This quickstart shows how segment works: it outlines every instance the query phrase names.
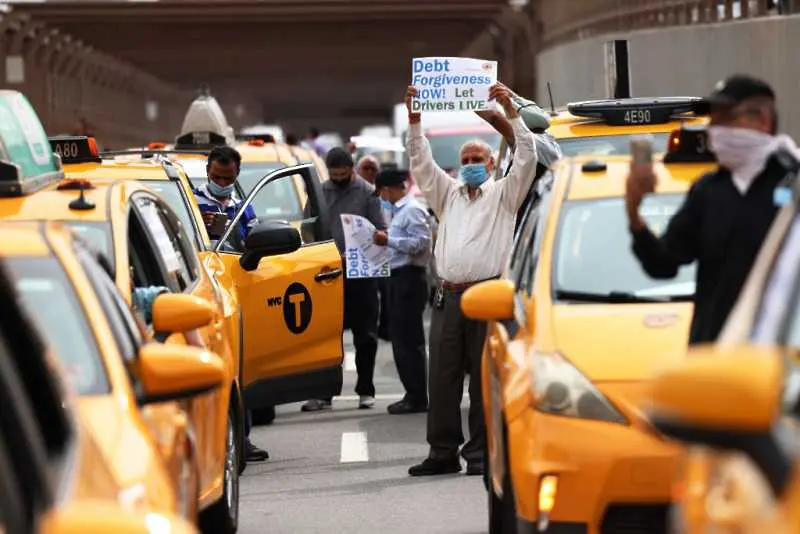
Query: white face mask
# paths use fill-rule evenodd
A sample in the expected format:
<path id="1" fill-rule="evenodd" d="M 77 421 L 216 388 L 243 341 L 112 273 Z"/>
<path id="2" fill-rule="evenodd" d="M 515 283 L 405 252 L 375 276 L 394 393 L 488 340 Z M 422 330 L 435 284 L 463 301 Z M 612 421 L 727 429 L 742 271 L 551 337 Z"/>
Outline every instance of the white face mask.
<path id="1" fill-rule="evenodd" d="M 764 169 L 769 156 L 775 152 L 786 140 L 786 136 L 775 136 L 750 129 L 724 126 L 710 126 L 708 130 L 710 148 L 715 154 L 720 165 L 731 171 L 734 184 L 742 194 L 746 193 L 753 181 Z M 795 148 L 790 138 L 791 148 Z"/>

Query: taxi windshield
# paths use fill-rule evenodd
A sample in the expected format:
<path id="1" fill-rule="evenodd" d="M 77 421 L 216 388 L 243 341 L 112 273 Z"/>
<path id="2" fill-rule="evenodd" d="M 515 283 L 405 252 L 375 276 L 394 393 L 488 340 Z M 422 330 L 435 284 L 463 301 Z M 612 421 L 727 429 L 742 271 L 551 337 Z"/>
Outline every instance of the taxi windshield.
<path id="1" fill-rule="evenodd" d="M 49 258 L 10 258 L 8 263 L 16 281 L 16 288 L 33 317 L 41 327 L 41 332 L 49 346 L 53 348 L 66 374 L 72 385 L 80 395 L 98 395 L 110 393 L 110 386 L 98 347 L 83 309 L 71 283 L 55 258 Z"/>
<path id="2" fill-rule="evenodd" d="M 554 288 L 556 297 L 577 300 L 621 302 L 691 300 L 695 291 L 695 264 L 680 268 L 676 277 L 668 280 L 651 279 L 644 271 L 631 249 L 631 242 L 623 198 L 605 198 L 600 199 L 567 201 L 563 207 L 557 241 L 554 268 Z M 667 224 L 682 202 L 683 194 L 662 194 L 645 197 L 639 212 L 655 235 L 660 235 L 665 229 Z"/>
<path id="3" fill-rule="evenodd" d="M 207 182 L 208 180 L 207 176 L 206 163 L 206 159 L 181 159 L 177 161 L 181 165 L 193 186 L 193 187 L 197 187 Z"/>
<path id="4" fill-rule="evenodd" d="M 460 153 L 462 146 L 469 141 L 476 140 L 481 140 L 487 143 L 491 146 L 494 152 L 498 149 L 500 142 L 500 135 L 496 132 L 493 131 L 489 132 L 466 133 L 442 135 L 427 135 L 429 141 L 434 159 L 439 166 L 444 170 L 457 169 L 461 166 Z"/>
<path id="5" fill-rule="evenodd" d="M 105 255 L 111 265 L 114 265 L 115 258 L 110 223 L 106 222 L 92 221 L 64 221 L 65 225 L 69 227 L 73 232 L 82 238 L 95 250 Z"/>
<path id="6" fill-rule="evenodd" d="M 250 193 L 253 189 L 263 177 L 274 171 L 285 167 L 284 163 L 276 162 L 253 163 L 243 162 L 241 167 L 240 174 L 237 181 L 245 195 Z M 257 196 L 262 196 L 262 193 Z"/>
<path id="7" fill-rule="evenodd" d="M 628 134 L 588 137 L 565 138 L 557 141 L 564 157 L 583 156 L 630 155 L 630 142 L 633 137 L 639 134 Z M 670 133 L 663 133 L 651 133 L 653 140 L 653 151 L 658 152 L 666 151 Z"/>
<path id="8" fill-rule="evenodd" d="M 190 212 L 186 200 L 181 193 L 179 183 L 172 181 L 163 181 L 148 181 L 140 182 L 141 185 L 148 187 L 162 197 L 167 204 L 178 216 L 181 223 L 190 237 L 193 245 L 195 248 L 200 241 L 193 220 L 193 216 Z"/>

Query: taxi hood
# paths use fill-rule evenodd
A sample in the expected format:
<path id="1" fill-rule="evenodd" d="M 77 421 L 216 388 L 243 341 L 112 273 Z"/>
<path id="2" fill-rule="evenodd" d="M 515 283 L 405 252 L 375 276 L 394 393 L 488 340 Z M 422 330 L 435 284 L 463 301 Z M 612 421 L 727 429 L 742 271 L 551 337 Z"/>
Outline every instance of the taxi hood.
<path id="1" fill-rule="evenodd" d="M 553 325 L 556 345 L 559 351 L 593 382 L 616 381 L 636 381 L 648 378 L 659 367 L 682 358 L 686 352 L 693 307 L 692 303 L 637 303 L 633 304 L 558 304 L 553 306 Z"/>

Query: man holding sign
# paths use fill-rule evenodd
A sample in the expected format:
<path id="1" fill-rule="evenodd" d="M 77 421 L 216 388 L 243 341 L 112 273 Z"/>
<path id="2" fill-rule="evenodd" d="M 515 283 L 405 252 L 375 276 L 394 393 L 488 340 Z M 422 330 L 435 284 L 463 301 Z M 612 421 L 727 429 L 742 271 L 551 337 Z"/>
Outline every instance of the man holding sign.
<path id="1" fill-rule="evenodd" d="M 429 406 L 427 436 L 430 447 L 428 458 L 408 470 L 411 476 L 436 475 L 461 471 L 459 448 L 463 441 L 460 406 L 465 372 L 471 376 L 469 385 L 470 405 L 469 417 L 470 439 L 461 450 L 460 454 L 467 462 L 467 475 L 481 475 L 484 471 L 484 451 L 486 438 L 481 395 L 481 358 L 487 324 L 465 318 L 460 310 L 460 299 L 465 290 L 480 281 L 500 277 L 512 244 L 515 216 L 533 182 L 538 159 L 533 135 L 520 118 L 510 90 L 498 82 L 487 88 L 486 101 L 493 100 L 502 105 L 513 129 L 515 144 L 515 153 L 512 167 L 504 179 L 497 181 L 489 179 L 494 165 L 491 148 L 482 141 L 467 142 L 461 149 L 459 179 L 452 178 L 434 162 L 430 145 L 422 132 L 420 106 L 415 101 L 422 91 L 413 85 L 408 87 L 406 101 L 409 117 L 407 148 L 413 177 L 441 222 L 434 254 L 440 280 L 434 300 L 429 346 Z M 445 73 L 453 65 L 439 64 Z M 478 86 L 473 93 L 479 94 Z"/>

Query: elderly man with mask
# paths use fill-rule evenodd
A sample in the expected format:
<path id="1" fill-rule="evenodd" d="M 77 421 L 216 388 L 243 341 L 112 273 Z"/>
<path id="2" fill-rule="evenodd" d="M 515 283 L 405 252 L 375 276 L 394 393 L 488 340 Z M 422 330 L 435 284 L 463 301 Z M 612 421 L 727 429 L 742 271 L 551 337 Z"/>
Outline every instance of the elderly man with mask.
<path id="1" fill-rule="evenodd" d="M 666 279 L 675 277 L 680 266 L 697 261 L 694 317 L 690 329 L 689 344 L 714 341 L 730 313 L 777 212 L 776 189 L 790 174 L 791 170 L 777 154 L 782 151 L 794 158 L 800 157 L 796 145 L 787 135 L 776 135 L 778 123 L 774 91 L 766 82 L 746 75 L 735 75 L 718 83 L 717 87 L 703 102 L 699 111 L 710 111 L 709 144 L 719 163 L 718 169 L 702 177 L 693 185 L 661 236 L 655 236 L 638 212 L 643 196 L 655 190 L 656 178 L 651 164 L 632 165 L 627 184 L 626 205 L 634 252 L 646 272 L 653 278 Z"/>
<path id="2" fill-rule="evenodd" d="M 343 148 L 338 147 L 330 150 L 325 157 L 330 179 L 322 184 L 324 198 L 327 205 L 328 226 L 339 251 L 343 255 L 345 251 L 344 231 L 341 219 L 342 214 L 358 215 L 367 218 L 379 231 L 387 228 L 380 201 L 373 186 L 354 172 L 354 163 L 350 154 Z M 346 279 L 344 283 L 344 314 L 345 328 L 352 331 L 355 348 L 355 362 L 358 376 L 355 391 L 359 398 L 359 409 L 373 408 L 375 401 L 375 389 L 373 379 L 378 343 L 378 288 L 375 278 Z M 303 405 L 302 411 L 317 411 L 331 408 L 332 399 L 312 399 Z"/>
<path id="3" fill-rule="evenodd" d="M 418 93 L 412 85 L 407 89 L 406 100 L 410 123 L 407 143 L 412 175 L 440 222 L 434 254 L 440 280 L 434 302 L 429 343 L 429 404 L 427 435 L 430 451 L 426 460 L 408 470 L 412 477 L 460 472 L 459 453 L 467 461 L 467 475 L 481 475 L 484 471 L 484 450 L 486 437 L 481 395 L 481 357 L 486 331 L 486 323 L 465 318 L 460 309 L 461 295 L 473 284 L 501 276 L 512 242 L 516 215 L 534 180 L 537 157 L 533 135 L 520 118 L 509 89 L 498 83 L 490 88 L 490 98 L 502 105 L 513 129 L 515 152 L 512 167 L 504 179 L 497 181 L 489 179 L 494 165 L 491 148 L 482 141 L 467 142 L 460 151 L 461 167 L 458 179 L 452 178 L 434 162 L 429 142 L 422 133 L 421 114 L 412 112 L 412 100 Z M 464 441 L 460 409 L 465 373 L 470 375 L 469 441 L 458 451 Z"/>

